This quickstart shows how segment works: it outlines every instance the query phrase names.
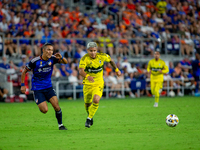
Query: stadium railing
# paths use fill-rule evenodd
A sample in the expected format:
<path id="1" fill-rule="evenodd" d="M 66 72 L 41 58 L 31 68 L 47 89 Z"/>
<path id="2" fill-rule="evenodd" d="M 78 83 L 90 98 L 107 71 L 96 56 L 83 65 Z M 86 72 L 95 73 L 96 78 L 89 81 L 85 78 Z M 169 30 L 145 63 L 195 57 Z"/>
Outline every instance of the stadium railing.
<path id="1" fill-rule="evenodd" d="M 30 45 L 31 47 L 32 53 L 34 56 L 34 46 L 38 45 L 39 49 L 44 42 L 49 42 L 53 44 L 58 44 L 59 48 L 59 50 L 61 49 L 60 45 L 63 44 L 67 46 L 70 45 L 72 48 L 72 55 L 74 56 L 75 53 L 77 49 L 77 44 L 82 45 L 85 47 L 88 42 L 94 41 L 98 43 L 102 43 L 99 38 L 69 38 L 71 39 L 63 38 L 45 38 L 41 39 L 33 38 L 8 38 L 4 37 L 4 34 L 0 34 L 2 38 L 2 43 L 0 40 L 0 50 L 2 51 L 2 55 L 6 54 L 4 52 L 3 53 L 5 40 L 13 40 L 13 43 L 17 45 L 17 53 L 19 53 L 19 49 L 22 44 Z M 173 43 L 170 39 L 156 38 L 133 38 L 129 39 L 125 39 L 129 42 L 128 46 L 129 54 L 127 57 L 131 59 L 135 56 L 133 53 L 134 49 L 132 45 L 133 45 L 135 41 L 139 41 L 139 42 L 138 46 L 141 52 L 140 51 L 140 56 L 142 57 L 144 56 L 145 46 L 144 48 L 144 43 L 151 43 L 154 45 L 154 49 L 159 49 L 164 56 L 168 57 L 169 52 L 176 53 L 177 56 L 181 57 L 181 46 L 180 39 L 178 43 Z M 121 44 L 120 41 L 124 38 L 114 38 L 116 39 L 111 38 L 110 40 L 115 42 L 112 42 L 114 46 L 115 50 L 113 55 L 114 57 L 118 55 L 119 53 L 119 49 Z M 194 42 L 199 40 L 193 39 L 193 57 L 194 55 L 194 48 L 198 47 L 199 46 L 197 42 L 195 44 Z M 107 44 L 104 40 L 103 45 L 103 52 L 107 52 Z M 176 35 L 180 38 L 180 35 L 176 34 L 170 34 L 171 38 Z"/>
<path id="2" fill-rule="evenodd" d="M 66 94 L 71 97 L 75 100 L 77 99 L 77 94 L 84 91 L 81 89 L 77 89 L 75 84 L 73 83 L 81 83 L 82 81 L 80 80 L 76 82 L 64 81 L 59 81 L 59 78 L 56 82 L 54 78 L 54 80 L 52 80 L 53 87 L 56 89 L 56 93 L 59 100 L 61 94 Z M 169 94 L 170 90 L 174 90 L 181 89 L 182 94 L 184 95 L 184 91 L 187 89 L 192 90 L 196 87 L 192 86 L 190 86 L 170 87 L 170 81 L 180 81 L 183 83 L 186 81 L 192 82 L 190 81 L 194 79 L 169 79 L 164 81 L 168 82 L 166 87 L 162 87 L 164 88 L 162 89 L 167 91 L 167 96 L 171 96 Z M 133 80 L 132 79 L 131 84 L 135 84 L 134 85 L 130 85 L 131 90 L 133 90 L 137 91 L 137 94 L 139 98 L 140 96 L 140 91 L 143 90 L 151 90 L 151 88 L 146 85 L 150 82 L 150 79 L 145 79 L 147 80 Z M 115 92 L 120 91 L 121 93 L 122 98 L 124 98 L 127 91 L 124 87 L 124 81 L 125 83 L 124 79 L 120 84 L 121 84 L 121 88 L 119 89 L 111 90 L 108 85 L 109 85 L 110 82 L 106 82 L 105 80 L 104 92 L 103 97 L 105 98 L 109 98 L 109 93 L 115 91 Z M 68 88 L 64 89 L 60 89 L 61 84 L 62 85 L 69 85 Z"/>

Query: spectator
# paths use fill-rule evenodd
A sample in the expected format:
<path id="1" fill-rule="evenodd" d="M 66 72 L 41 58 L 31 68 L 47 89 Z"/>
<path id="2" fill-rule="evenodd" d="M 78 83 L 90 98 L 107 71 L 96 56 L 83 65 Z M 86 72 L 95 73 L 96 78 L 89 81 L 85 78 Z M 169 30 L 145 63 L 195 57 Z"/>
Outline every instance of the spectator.
<path id="1" fill-rule="evenodd" d="M 8 90 L 2 87 L 0 87 L 0 102 L 4 102 L 7 97 L 8 91 Z"/>
<path id="2" fill-rule="evenodd" d="M 10 69 L 10 66 L 7 62 L 7 58 L 5 57 L 2 58 L 3 62 L 1 63 L 0 64 L 0 68 L 6 69 Z"/>

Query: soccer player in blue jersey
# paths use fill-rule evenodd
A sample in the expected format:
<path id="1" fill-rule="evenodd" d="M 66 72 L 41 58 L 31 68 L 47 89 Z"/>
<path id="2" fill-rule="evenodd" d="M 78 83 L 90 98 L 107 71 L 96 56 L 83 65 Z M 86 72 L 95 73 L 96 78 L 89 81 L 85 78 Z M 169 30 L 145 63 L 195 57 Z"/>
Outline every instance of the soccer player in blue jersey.
<path id="1" fill-rule="evenodd" d="M 33 70 L 32 83 L 32 89 L 30 89 L 34 91 L 34 97 L 35 101 L 39 108 L 41 112 L 45 114 L 48 110 L 47 101 L 51 103 L 55 111 L 56 117 L 58 122 L 59 130 L 67 130 L 67 129 L 62 123 L 62 112 L 60 106 L 59 106 L 57 97 L 55 91 L 52 86 L 51 79 L 51 77 L 53 69 L 53 65 L 57 63 L 60 63 L 67 64 L 67 60 L 60 54 L 58 53 L 54 55 L 53 54 L 53 48 L 52 44 L 48 43 L 45 43 L 42 48 L 43 54 L 40 56 L 33 58 L 27 65 L 24 69 L 21 76 L 21 92 L 25 94 L 26 88 L 24 84 L 25 76 L 25 74 L 29 71 Z"/>
<path id="2" fill-rule="evenodd" d="M 197 52 L 195 55 L 195 60 L 193 60 L 191 65 L 192 65 L 193 74 L 196 84 L 195 92 L 195 96 L 200 96 L 199 89 L 200 75 L 200 56 Z"/>

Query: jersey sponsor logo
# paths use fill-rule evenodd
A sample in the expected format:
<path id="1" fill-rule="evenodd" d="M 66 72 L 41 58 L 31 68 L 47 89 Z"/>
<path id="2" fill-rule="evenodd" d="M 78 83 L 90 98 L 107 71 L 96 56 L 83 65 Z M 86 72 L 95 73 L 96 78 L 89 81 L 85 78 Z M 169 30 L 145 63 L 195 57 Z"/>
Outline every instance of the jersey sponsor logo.
<path id="1" fill-rule="evenodd" d="M 151 68 L 151 70 L 156 72 L 163 69 L 164 68 Z"/>
<path id="2" fill-rule="evenodd" d="M 97 67 L 99 68 L 90 67 L 86 67 L 85 70 L 86 72 L 93 73 L 97 73 L 102 71 L 103 69 L 103 65 L 101 66 Z"/>
<path id="3" fill-rule="evenodd" d="M 46 67 L 48 68 L 40 68 L 39 67 L 38 72 L 47 72 L 51 71 L 51 67 Z"/>

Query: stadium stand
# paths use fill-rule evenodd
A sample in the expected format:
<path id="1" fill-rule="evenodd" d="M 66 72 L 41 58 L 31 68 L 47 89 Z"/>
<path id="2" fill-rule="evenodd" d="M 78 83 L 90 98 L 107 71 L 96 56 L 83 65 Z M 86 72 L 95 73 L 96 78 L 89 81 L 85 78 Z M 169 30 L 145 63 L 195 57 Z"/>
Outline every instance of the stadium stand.
<path id="1" fill-rule="evenodd" d="M 124 79 L 123 85 L 119 86 L 123 93 L 118 92 L 118 97 L 126 95 L 132 97 L 144 95 L 151 96 L 148 89 L 150 82 L 145 82 L 143 86 L 143 80 L 150 78 L 145 71 L 146 63 L 152 58 L 155 48 L 161 51 L 161 58 L 165 60 L 167 64 L 172 63 L 171 67 L 171 71 L 166 77 L 167 82 L 165 91 L 169 92 L 175 90 L 179 96 L 183 96 L 184 89 L 189 88 L 189 93 L 193 93 L 193 89 L 194 81 L 192 77 L 191 66 L 185 67 L 185 64 L 190 63 L 194 56 L 194 52 L 200 52 L 200 2 L 195 0 L 180 0 L 176 1 L 170 0 L 152 0 L 148 1 L 144 0 L 98 0 L 94 1 L 90 0 L 73 0 L 69 1 L 65 0 L 40 0 L 36 1 L 30 0 L 4 0 L 0 2 L 0 48 L 1 76 L 5 75 L 2 70 L 12 68 L 5 68 L 3 59 L 7 58 L 7 64 L 11 59 L 15 70 L 14 74 L 20 75 L 20 72 L 28 61 L 37 56 L 41 55 L 41 47 L 46 41 L 54 44 L 54 53 L 59 52 L 68 59 L 69 64 L 54 67 L 53 80 L 56 86 L 56 81 L 70 81 L 67 79 L 76 74 L 77 79 L 81 79 L 77 72 L 78 70 L 78 62 L 83 55 L 86 54 L 86 44 L 90 41 L 94 41 L 98 43 L 100 51 L 108 53 L 116 60 L 120 70 L 122 71 Z M 69 82 L 64 84 L 60 83 L 57 87 L 62 90 L 72 89 Z M 110 71 L 107 63 L 104 67 L 105 71 L 105 78 L 107 78 L 110 72 L 115 73 L 112 69 Z M 141 90 L 137 92 L 136 84 L 133 80 L 142 81 L 140 86 Z M 81 92 L 81 83 L 74 84 L 80 92 L 76 96 L 82 97 Z M 64 97 L 71 97 L 73 90 L 67 94 L 60 94 Z M 130 64 L 121 66 L 126 59 Z M 174 67 L 177 63 L 180 71 Z M 109 94 L 106 89 L 104 96 Z M 111 88 L 108 82 L 106 88 Z M 17 82 L 12 79 L 15 84 L 17 87 Z M 29 80 L 27 86 L 31 84 Z M 144 90 L 144 85 L 148 90 Z"/>

